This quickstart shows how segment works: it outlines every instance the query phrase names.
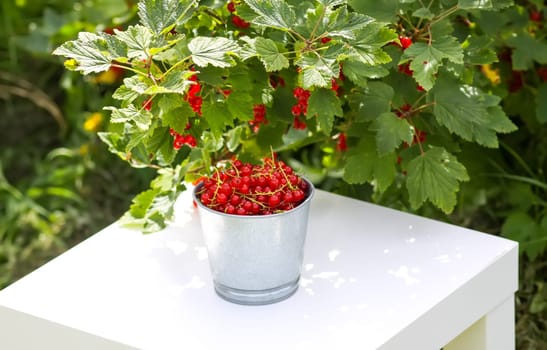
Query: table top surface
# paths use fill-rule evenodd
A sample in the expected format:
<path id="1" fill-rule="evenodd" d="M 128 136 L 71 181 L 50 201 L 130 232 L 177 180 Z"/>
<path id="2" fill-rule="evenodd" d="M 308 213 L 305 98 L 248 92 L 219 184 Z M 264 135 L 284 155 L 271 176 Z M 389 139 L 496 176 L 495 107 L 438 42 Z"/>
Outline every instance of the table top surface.
<path id="1" fill-rule="evenodd" d="M 245 306 L 229 303 L 218 297 L 214 291 L 199 222 L 188 191 L 178 201 L 175 222 L 162 232 L 146 235 L 113 224 L 0 292 L 0 305 L 140 349 L 179 349 L 182 345 L 189 349 L 219 349 L 227 344 L 235 344 L 242 349 L 260 347 L 264 349 L 284 348 L 297 349 L 349 348 L 377 349 L 429 312 L 506 255 L 518 249 L 517 244 L 512 241 L 317 190 L 312 203 L 300 287 L 293 297 L 275 304 L 262 306 Z M 513 293 L 497 289 L 487 293 Z"/>

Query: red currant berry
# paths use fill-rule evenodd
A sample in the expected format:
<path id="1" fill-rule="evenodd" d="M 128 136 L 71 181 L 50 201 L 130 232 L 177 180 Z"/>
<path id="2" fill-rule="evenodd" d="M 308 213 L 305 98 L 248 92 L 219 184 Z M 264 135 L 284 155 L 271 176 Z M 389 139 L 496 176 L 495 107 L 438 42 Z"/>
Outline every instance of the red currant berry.
<path id="1" fill-rule="evenodd" d="M 225 213 L 230 214 L 234 214 L 236 212 L 236 208 L 232 205 L 230 204 L 228 205 L 227 205 L 225 209 Z"/>
<path id="2" fill-rule="evenodd" d="M 403 64 L 402 64 L 398 66 L 399 73 L 400 72 L 401 72 L 406 75 L 411 76 L 413 75 L 413 71 L 410 68 L 410 63 L 408 62 Z"/>
<path id="3" fill-rule="evenodd" d="M 402 46 L 403 50 L 405 50 L 413 44 L 412 39 L 409 37 L 403 36 L 399 36 L 399 40 L 401 44 L 401 48 Z"/>
<path id="4" fill-rule="evenodd" d="M 241 167 L 240 171 L 242 176 L 247 176 L 251 175 L 252 171 L 252 168 L 247 165 L 245 165 Z"/>
<path id="5" fill-rule="evenodd" d="M 293 202 L 294 198 L 292 192 L 288 191 L 283 194 L 283 201 L 289 203 Z"/>
<path id="6" fill-rule="evenodd" d="M 235 194 L 230 197 L 230 201 L 229 201 L 231 205 L 237 206 L 241 201 L 241 197 L 239 195 Z"/>
<path id="7" fill-rule="evenodd" d="M 532 21 L 537 22 L 541 22 L 542 18 L 542 14 L 541 12 L 536 10 L 532 10 L 529 14 L 529 19 Z"/>
<path id="8" fill-rule="evenodd" d="M 239 192 L 244 195 L 249 194 L 250 190 L 249 185 L 248 185 L 244 183 L 243 183 L 239 189 Z"/>
<path id="9" fill-rule="evenodd" d="M 341 133 L 338 138 L 337 143 L 337 147 L 336 145 L 337 150 L 343 152 L 347 151 L 347 142 L 345 133 Z"/>
<path id="10" fill-rule="evenodd" d="M 279 205 L 281 201 L 278 195 L 274 194 L 270 196 L 268 200 L 268 203 L 270 207 L 274 207 L 274 208 Z"/>
<path id="11" fill-rule="evenodd" d="M 295 202 L 299 202 L 304 199 L 304 192 L 302 190 L 298 189 L 299 190 L 294 190 L 292 194 Z"/>
<path id="12" fill-rule="evenodd" d="M 252 210 L 252 202 L 247 200 L 243 202 L 242 206 L 245 210 L 246 211 L 248 212 Z"/>
<path id="13" fill-rule="evenodd" d="M 218 193 L 217 198 L 216 196 L 216 201 L 220 204 L 226 204 L 228 201 L 228 196 L 224 193 Z"/>
<path id="14" fill-rule="evenodd" d="M 251 23 L 247 22 L 240 17 L 236 15 L 233 15 L 232 18 L 232 22 L 235 26 L 239 28 L 244 29 L 248 28 L 251 25 L 249 24 Z"/>
<path id="15" fill-rule="evenodd" d="M 260 205 L 257 203 L 252 203 L 251 212 L 254 214 L 256 214 L 260 212 Z"/>
<path id="16" fill-rule="evenodd" d="M 243 167 L 243 162 L 240 160 L 236 160 L 232 163 L 233 165 L 236 169 L 241 169 L 242 165 Z"/>
<path id="17" fill-rule="evenodd" d="M 219 191 L 224 194 L 226 195 L 230 195 L 232 192 L 232 187 L 227 183 L 223 183 L 220 187 Z"/>
<path id="18" fill-rule="evenodd" d="M 275 177 L 274 177 L 269 180 L 268 184 L 271 189 L 271 190 L 275 191 L 279 186 L 280 185 L 280 181 Z"/>
<path id="19" fill-rule="evenodd" d="M 292 105 L 291 112 L 293 115 L 294 116 L 300 116 L 302 113 L 302 109 L 300 105 L 298 104 L 293 106 Z"/>
<path id="20" fill-rule="evenodd" d="M 211 198 L 209 194 L 210 193 L 204 192 L 206 193 L 201 194 L 200 199 L 203 204 L 207 206 L 208 205 L 211 203 Z"/>

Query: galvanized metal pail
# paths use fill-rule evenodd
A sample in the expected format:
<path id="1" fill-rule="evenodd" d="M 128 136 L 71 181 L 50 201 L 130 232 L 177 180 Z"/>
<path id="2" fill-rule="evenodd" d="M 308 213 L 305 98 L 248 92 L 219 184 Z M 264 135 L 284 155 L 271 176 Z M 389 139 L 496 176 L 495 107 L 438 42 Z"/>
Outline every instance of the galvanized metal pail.
<path id="1" fill-rule="evenodd" d="M 307 229 L 309 209 L 314 190 L 313 186 L 308 180 L 304 179 L 308 184 L 306 198 L 298 207 L 278 214 L 250 216 L 225 214 L 209 208 L 202 204 L 197 197 L 201 184 L 194 188 L 193 197 L 197 205 L 202 229 L 215 289 L 218 295 L 231 302 L 248 305 L 259 305 L 268 304 L 284 300 L 296 292 L 299 283 Z"/>

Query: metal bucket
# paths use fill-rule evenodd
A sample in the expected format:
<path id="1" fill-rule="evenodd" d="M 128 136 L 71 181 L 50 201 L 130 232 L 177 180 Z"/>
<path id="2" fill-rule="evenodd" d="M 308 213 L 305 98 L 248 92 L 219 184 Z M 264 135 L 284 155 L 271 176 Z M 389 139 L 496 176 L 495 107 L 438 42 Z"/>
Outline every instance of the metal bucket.
<path id="1" fill-rule="evenodd" d="M 304 179 L 308 184 L 306 199 L 297 207 L 288 211 L 276 214 L 251 216 L 227 214 L 213 210 L 203 205 L 197 197 L 201 184 L 194 189 L 193 197 L 197 205 L 204 239 L 208 253 L 208 257 L 216 293 L 223 298 L 231 302 L 248 305 L 259 305 L 268 304 L 284 300 L 296 292 L 299 283 L 308 221 L 308 214 L 314 187 L 309 181 Z"/>

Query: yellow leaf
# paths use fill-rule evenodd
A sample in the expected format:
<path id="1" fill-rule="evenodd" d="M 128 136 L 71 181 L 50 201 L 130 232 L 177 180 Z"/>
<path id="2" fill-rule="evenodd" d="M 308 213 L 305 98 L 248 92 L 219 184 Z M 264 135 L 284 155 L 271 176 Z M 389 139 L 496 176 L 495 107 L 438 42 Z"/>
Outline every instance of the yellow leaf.
<path id="1" fill-rule="evenodd" d="M 482 72 L 489 81 L 494 85 L 498 85 L 501 81 L 498 69 L 493 69 L 490 64 L 486 64 L 481 66 L 481 70 Z"/>
<path id="2" fill-rule="evenodd" d="M 92 114 L 84 121 L 83 127 L 85 130 L 90 132 L 94 132 L 98 131 L 102 123 L 103 117 L 101 113 L 97 112 L 96 112 Z"/>

